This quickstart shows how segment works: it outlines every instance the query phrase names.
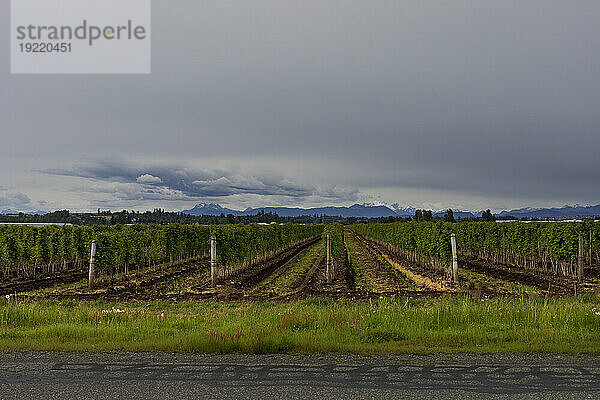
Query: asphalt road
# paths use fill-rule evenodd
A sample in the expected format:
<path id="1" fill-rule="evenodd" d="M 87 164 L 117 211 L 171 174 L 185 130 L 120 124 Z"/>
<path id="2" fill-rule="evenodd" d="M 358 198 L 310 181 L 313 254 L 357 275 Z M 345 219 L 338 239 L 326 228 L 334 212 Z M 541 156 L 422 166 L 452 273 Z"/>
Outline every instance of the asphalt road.
<path id="1" fill-rule="evenodd" d="M 0 399 L 7 399 L 172 399 L 202 398 L 219 399 L 336 399 L 340 398 L 361 399 L 425 398 L 432 399 L 499 399 L 518 398 L 533 399 L 555 397 L 566 399 L 600 399 L 600 357 L 576 357 L 499 355 L 493 356 L 459 355 L 404 356 L 400 357 L 318 356 L 184 355 L 161 353 L 70 353 L 33 352 L 29 353 L 0 353 Z"/>

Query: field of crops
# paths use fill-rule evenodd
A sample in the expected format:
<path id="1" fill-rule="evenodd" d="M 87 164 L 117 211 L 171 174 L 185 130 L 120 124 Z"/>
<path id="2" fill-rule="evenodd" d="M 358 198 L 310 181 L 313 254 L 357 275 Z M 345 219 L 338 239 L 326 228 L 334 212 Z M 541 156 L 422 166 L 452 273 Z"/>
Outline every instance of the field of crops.
<path id="1" fill-rule="evenodd" d="M 411 263 L 426 274 L 447 278 L 452 258 L 452 252 L 449 237 L 455 233 L 458 246 L 458 260 L 462 270 L 483 274 L 493 278 L 529 285 L 553 292 L 565 293 L 594 288 L 600 271 L 600 223 L 595 222 L 575 223 L 497 223 L 493 222 L 457 223 L 434 222 L 426 223 L 408 223 L 359 225 L 353 228 L 369 238 L 375 246 L 383 247 L 407 264 Z"/>
<path id="2" fill-rule="evenodd" d="M 384 296 L 437 296 L 447 294 L 468 293 L 474 296 L 562 295 L 598 291 L 600 275 L 600 223 L 491 223 L 402 222 L 383 224 L 363 224 L 346 227 L 338 224 L 318 225 L 285 224 L 259 225 L 151 225 L 80 227 L 58 227 L 0 226 L 0 294 L 38 299 L 42 298 L 170 300 L 231 300 L 294 299 L 318 295 L 334 298 L 361 299 Z M 92 288 L 87 281 L 92 240 L 96 243 L 95 269 L 97 278 Z M 450 239 L 452 233 L 457 237 L 458 283 L 452 279 L 452 249 Z M 211 276 L 211 236 L 216 239 L 216 273 Z"/>

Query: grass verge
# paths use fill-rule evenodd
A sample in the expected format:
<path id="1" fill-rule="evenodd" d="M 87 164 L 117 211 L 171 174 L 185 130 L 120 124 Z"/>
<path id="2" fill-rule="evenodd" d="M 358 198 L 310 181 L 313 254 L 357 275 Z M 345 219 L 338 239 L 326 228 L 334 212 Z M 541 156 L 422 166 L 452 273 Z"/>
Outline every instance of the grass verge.
<path id="1" fill-rule="evenodd" d="M 449 352 L 476 352 L 579 353 L 600 354 L 600 313 L 597 294 L 577 297 L 555 299 L 533 298 L 496 298 L 484 301 L 467 297 L 446 297 L 435 299 L 386 298 L 371 302 L 340 302 L 318 298 L 288 303 L 170 303 L 164 302 L 119 304 L 102 302 L 50 301 L 0 304 L 0 350 L 75 350 L 102 351 L 113 350 L 189 352 L 306 353 L 342 352 L 383 354 Z"/>

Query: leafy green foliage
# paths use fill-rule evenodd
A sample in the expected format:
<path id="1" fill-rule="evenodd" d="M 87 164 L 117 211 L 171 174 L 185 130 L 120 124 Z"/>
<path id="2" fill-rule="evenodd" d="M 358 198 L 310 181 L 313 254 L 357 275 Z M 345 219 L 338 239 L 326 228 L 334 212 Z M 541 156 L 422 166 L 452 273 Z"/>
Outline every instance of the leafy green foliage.
<path id="1" fill-rule="evenodd" d="M 323 231 L 323 226 L 319 225 L 280 224 L 264 225 L 219 225 L 211 227 L 211 234 L 215 235 L 217 239 L 217 253 L 219 265 L 230 265 L 240 261 L 255 257 L 261 256 L 269 252 L 285 246 L 292 243 L 318 234 Z"/>
<path id="2" fill-rule="evenodd" d="M 330 235 L 332 255 L 333 260 L 337 260 L 341 257 L 346 255 L 343 254 L 343 235 L 344 227 L 339 224 L 336 223 L 332 224 L 327 224 L 324 229 L 323 235 L 324 239 L 328 234 Z M 326 246 L 326 241 L 324 241 L 324 245 Z"/>
<path id="3" fill-rule="evenodd" d="M 421 254 L 445 260 L 451 260 L 452 255 L 450 241 L 450 236 L 456 224 L 441 222 L 399 222 L 388 224 L 365 224 L 353 226 L 353 229 L 362 234 L 391 244 L 403 250 Z"/>
<path id="4" fill-rule="evenodd" d="M 547 258 L 564 261 L 575 261 L 578 256 L 578 247 L 579 235 L 583 235 L 585 252 L 589 250 L 590 245 L 589 238 L 592 232 L 592 243 L 593 251 L 597 253 L 600 246 L 600 224 L 589 221 L 580 223 L 566 222 L 538 223 L 496 223 L 492 222 L 478 223 L 463 223 L 454 225 L 460 249 L 481 250 L 491 252 L 513 254 L 534 259 Z"/>
<path id="5" fill-rule="evenodd" d="M 19 266 L 34 266 L 65 261 L 86 260 L 90 256 L 91 241 L 96 239 L 97 245 L 96 268 L 100 270 L 115 270 L 126 265 L 146 266 L 168 261 L 179 260 L 197 256 L 209 251 L 211 233 L 217 235 L 219 262 L 227 264 L 251 257 L 261 255 L 296 241 L 318 234 L 322 231 L 323 226 L 291 224 L 262 226 L 258 225 L 224 225 L 214 226 L 170 224 L 169 225 L 95 226 L 47 226 L 41 227 L 6 225 L 0 225 L 0 268 Z"/>
<path id="6" fill-rule="evenodd" d="M 355 230 L 367 236 L 384 241 L 405 250 L 446 260 L 451 260 L 450 234 L 456 233 L 459 250 L 485 251 L 491 253 L 503 253 L 538 259 L 544 258 L 565 261 L 575 261 L 578 256 L 578 240 L 580 233 L 584 240 L 584 248 L 587 253 L 591 247 L 594 254 L 600 253 L 600 223 L 588 221 L 579 223 L 568 222 L 532 223 L 463 222 L 459 223 L 433 222 L 403 222 L 387 224 L 365 224 L 352 226 Z"/>

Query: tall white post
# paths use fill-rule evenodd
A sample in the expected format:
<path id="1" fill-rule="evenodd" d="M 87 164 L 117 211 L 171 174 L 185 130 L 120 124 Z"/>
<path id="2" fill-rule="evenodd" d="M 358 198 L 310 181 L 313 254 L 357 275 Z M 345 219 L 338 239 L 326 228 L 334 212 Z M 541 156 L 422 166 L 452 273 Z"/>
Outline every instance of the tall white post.
<path id="1" fill-rule="evenodd" d="M 327 249 L 326 253 L 327 255 L 326 274 L 327 282 L 330 283 L 332 282 L 333 267 L 331 248 L 331 239 L 329 233 L 326 237 Z"/>
<path id="2" fill-rule="evenodd" d="M 593 238 L 592 236 L 592 232 L 590 229 L 589 234 L 589 259 L 588 266 L 591 266 L 592 264 L 592 249 L 593 251 L 592 242 Z"/>
<path id="3" fill-rule="evenodd" d="M 453 232 L 451 235 L 452 258 L 452 279 L 454 283 L 458 283 L 458 260 L 457 253 L 456 236 Z"/>
<path id="4" fill-rule="evenodd" d="M 214 234 L 211 238 L 211 282 L 213 289 L 216 285 L 216 270 L 217 260 L 216 237 Z"/>
<path id="5" fill-rule="evenodd" d="M 95 273 L 94 268 L 96 253 L 96 241 L 92 239 L 91 248 L 91 252 L 90 256 L 89 269 L 88 286 L 91 290 L 92 289 L 94 285 Z"/>
<path id="6" fill-rule="evenodd" d="M 579 233 L 578 241 L 579 239 L 578 248 L 578 266 L 577 277 L 580 282 L 583 280 L 583 268 L 584 260 L 584 244 L 583 235 Z"/>

